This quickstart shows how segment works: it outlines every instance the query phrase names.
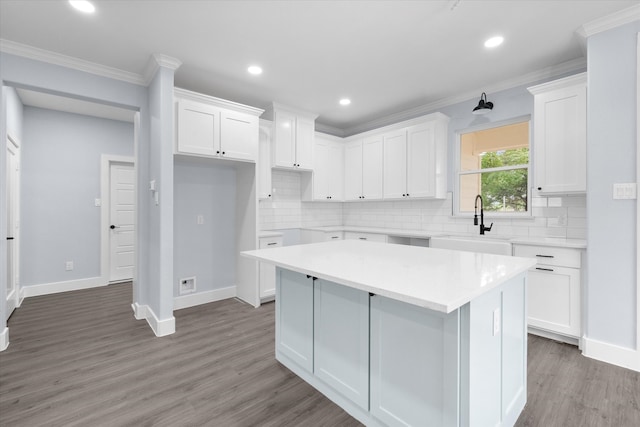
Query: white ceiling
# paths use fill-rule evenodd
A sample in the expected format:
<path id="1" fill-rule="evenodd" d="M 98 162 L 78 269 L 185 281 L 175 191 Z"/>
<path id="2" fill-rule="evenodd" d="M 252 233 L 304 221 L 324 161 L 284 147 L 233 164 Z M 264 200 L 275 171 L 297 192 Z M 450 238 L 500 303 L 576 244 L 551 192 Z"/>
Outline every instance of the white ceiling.
<path id="1" fill-rule="evenodd" d="M 567 69 L 567 64 L 584 64 L 584 41 L 576 32 L 583 24 L 629 7 L 639 5 L 639 1 L 595 0 L 531 0 L 487 1 L 482 0 L 412 1 L 250 1 L 161 0 L 94 1 L 97 11 L 91 16 L 74 11 L 65 0 L 0 0 L 0 38 L 100 64 L 142 76 L 152 54 L 159 53 L 179 59 L 182 63 L 175 76 L 176 86 L 262 108 L 274 101 L 319 114 L 317 123 L 346 133 L 382 117 L 446 99 L 472 98 L 487 90 L 539 70 Z M 506 43 L 493 50 L 484 49 L 483 40 L 496 34 L 504 35 Z M 261 76 L 250 75 L 245 71 L 250 64 L 259 64 L 265 69 Z M 345 108 L 337 103 L 342 96 L 352 98 L 352 104 Z"/>

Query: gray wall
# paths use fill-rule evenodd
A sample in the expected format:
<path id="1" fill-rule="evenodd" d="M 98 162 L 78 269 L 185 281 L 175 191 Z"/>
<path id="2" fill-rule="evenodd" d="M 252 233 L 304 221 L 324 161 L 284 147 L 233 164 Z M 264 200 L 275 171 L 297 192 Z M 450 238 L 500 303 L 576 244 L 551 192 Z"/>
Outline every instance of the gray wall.
<path id="1" fill-rule="evenodd" d="M 591 36 L 588 40 L 588 92 L 587 175 L 588 185 L 587 204 L 588 266 L 588 299 L 587 338 L 634 349 L 636 345 L 636 306 L 637 302 L 636 263 L 636 200 L 612 200 L 613 183 L 636 182 L 636 140 L 637 118 L 636 104 L 637 54 L 637 34 L 640 30 L 640 20 L 621 27 Z"/>
<path id="2" fill-rule="evenodd" d="M 134 152 L 133 124 L 129 123 L 30 107 L 24 107 L 24 135 L 22 151 L 21 210 L 21 283 L 23 287 L 40 284 L 96 277 L 100 276 L 100 229 L 101 209 L 94 206 L 94 199 L 101 197 L 100 180 L 102 154 L 133 156 Z M 74 271 L 65 271 L 65 261 L 74 261 Z"/>
<path id="3" fill-rule="evenodd" d="M 178 279 L 197 276 L 197 292 L 203 292 L 235 285 L 236 245 L 235 238 L 236 214 L 235 210 L 236 188 L 236 170 L 228 166 L 206 164 L 176 159 L 174 172 L 174 296 L 179 296 Z M 197 225 L 197 215 L 203 215 L 203 224 Z"/>

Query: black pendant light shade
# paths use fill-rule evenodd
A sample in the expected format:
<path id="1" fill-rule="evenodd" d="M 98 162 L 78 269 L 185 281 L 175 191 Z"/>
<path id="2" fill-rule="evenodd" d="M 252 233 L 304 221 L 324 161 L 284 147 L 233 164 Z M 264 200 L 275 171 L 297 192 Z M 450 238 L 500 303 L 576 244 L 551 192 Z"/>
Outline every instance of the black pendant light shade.
<path id="1" fill-rule="evenodd" d="M 473 109 L 472 113 L 476 115 L 480 115 L 485 114 L 489 112 L 493 109 L 493 105 L 494 106 L 492 102 L 487 102 L 486 97 L 486 93 L 483 92 L 481 96 L 480 100 L 477 106 Z"/>

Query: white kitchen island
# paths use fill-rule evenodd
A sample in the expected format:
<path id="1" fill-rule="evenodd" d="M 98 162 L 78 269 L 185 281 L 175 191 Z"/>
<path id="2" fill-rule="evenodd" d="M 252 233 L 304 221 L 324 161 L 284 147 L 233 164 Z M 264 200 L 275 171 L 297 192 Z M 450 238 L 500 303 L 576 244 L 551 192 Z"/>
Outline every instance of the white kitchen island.
<path id="1" fill-rule="evenodd" d="M 533 259 L 351 240 L 242 252 L 245 256 L 276 265 L 276 359 L 367 426 L 512 426 L 526 403 L 526 273 L 536 263 Z"/>

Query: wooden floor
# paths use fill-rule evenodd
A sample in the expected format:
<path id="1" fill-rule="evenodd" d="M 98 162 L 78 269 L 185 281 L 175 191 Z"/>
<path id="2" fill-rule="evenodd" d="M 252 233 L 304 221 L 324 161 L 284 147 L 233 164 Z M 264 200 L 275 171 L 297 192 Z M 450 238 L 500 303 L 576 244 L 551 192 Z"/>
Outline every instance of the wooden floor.
<path id="1" fill-rule="evenodd" d="M 0 426 L 283 426 L 360 426 L 358 422 L 274 360 L 274 305 L 268 304 L 256 309 L 235 300 L 222 301 L 175 312 L 177 333 L 167 337 L 156 338 L 145 321 L 136 321 L 131 310 L 131 284 L 121 284 L 106 287 L 26 299 L 9 320 L 11 346 L 0 354 Z M 531 336 L 529 343 L 529 386 L 528 405 L 518 421 L 517 426 L 595 426 L 640 427 L 640 374 L 583 357 L 575 347 Z"/>

